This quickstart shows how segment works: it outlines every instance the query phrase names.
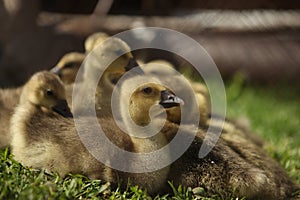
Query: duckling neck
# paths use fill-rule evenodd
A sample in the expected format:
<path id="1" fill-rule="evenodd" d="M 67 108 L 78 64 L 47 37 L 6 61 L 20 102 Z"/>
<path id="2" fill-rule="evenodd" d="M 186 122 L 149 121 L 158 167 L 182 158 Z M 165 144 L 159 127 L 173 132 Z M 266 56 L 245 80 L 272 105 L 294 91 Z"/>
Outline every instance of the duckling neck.
<path id="1" fill-rule="evenodd" d="M 50 117 L 49 119 L 54 117 L 58 117 L 59 115 L 54 113 L 50 110 L 46 108 L 42 107 L 38 105 L 35 105 L 29 102 L 25 102 L 27 103 L 20 104 L 17 108 L 16 106 L 15 112 L 12 118 L 13 128 L 15 124 L 18 125 L 22 125 L 24 129 L 24 130 L 29 129 L 29 130 L 33 130 L 34 127 L 32 126 L 35 124 L 41 124 L 42 127 L 44 125 L 40 123 L 36 123 L 34 122 L 39 122 L 44 119 L 45 116 Z"/>
<path id="2" fill-rule="evenodd" d="M 12 117 L 11 120 L 11 126 L 10 130 L 13 136 L 12 145 L 13 146 L 17 145 L 21 147 L 26 146 L 27 142 L 26 143 L 27 133 L 34 134 L 35 129 L 31 126 L 31 122 L 36 115 L 38 110 L 38 107 L 30 103 L 24 103 L 15 108 L 15 112 Z"/>
<path id="3" fill-rule="evenodd" d="M 152 123 L 146 126 L 140 126 L 138 125 L 133 127 L 129 125 L 126 126 L 128 134 L 130 134 L 133 142 L 135 145 L 136 143 L 135 148 L 136 152 L 141 153 L 147 153 L 155 151 L 165 146 L 168 142 L 166 137 L 160 130 L 160 126 L 159 128 L 158 122 L 156 123 L 153 121 Z"/>

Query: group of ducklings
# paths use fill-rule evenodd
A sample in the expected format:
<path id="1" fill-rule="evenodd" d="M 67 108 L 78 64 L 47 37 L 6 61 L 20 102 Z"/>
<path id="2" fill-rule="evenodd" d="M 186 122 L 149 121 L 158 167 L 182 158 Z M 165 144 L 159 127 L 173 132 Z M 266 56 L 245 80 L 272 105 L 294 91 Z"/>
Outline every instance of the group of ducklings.
<path id="1" fill-rule="evenodd" d="M 179 75 L 174 72 L 172 64 L 162 60 L 158 60 L 142 64 L 134 58 L 130 51 L 130 47 L 121 39 L 109 36 L 104 33 L 95 33 L 85 40 L 85 53 L 72 52 L 63 56 L 56 66 L 49 71 L 38 72 L 32 76 L 24 86 L 14 89 L 0 89 L 0 104 L 1 108 L 0 117 L 0 148 L 10 147 L 15 159 L 25 166 L 41 169 L 51 172 L 57 172 L 62 176 L 72 173 L 83 174 L 92 179 L 99 179 L 115 183 L 138 185 L 145 189 L 151 194 L 159 194 L 169 192 L 168 181 L 172 181 L 175 186 L 181 185 L 193 188 L 202 187 L 208 196 L 217 195 L 227 198 L 232 196 L 243 197 L 250 199 L 294 199 L 293 194 L 298 190 L 298 186 L 292 181 L 278 163 L 267 155 L 262 148 L 263 142 L 258 136 L 254 135 L 246 128 L 226 118 L 224 123 L 210 117 L 208 91 L 204 85 L 193 81 L 184 82 Z M 97 141 L 97 131 L 89 122 L 95 118 L 89 112 L 85 112 L 86 106 L 94 97 L 96 118 L 107 138 L 115 145 L 128 152 L 137 153 L 149 153 L 159 150 L 167 145 L 164 158 L 156 158 L 160 162 L 171 159 L 175 151 L 169 144 L 175 138 L 180 126 L 184 137 L 194 137 L 191 144 L 183 154 L 172 163 L 156 170 L 136 173 L 129 171 L 145 161 L 136 159 L 134 163 L 119 161 L 127 167 L 128 171 L 117 170 L 109 165 L 114 158 L 119 158 L 119 151 L 108 150 L 98 145 L 87 145 L 83 143 L 82 137 L 86 137 L 88 142 L 95 144 L 102 141 Z M 202 158 L 197 157 L 199 150 L 204 141 L 209 126 L 213 126 L 222 131 L 221 137 L 206 157 Z M 179 97 L 161 83 L 160 79 L 176 86 L 178 90 L 186 90 L 189 83 L 195 95 L 195 99 L 188 96 Z M 182 117 L 187 118 L 194 116 L 193 111 L 200 113 L 199 123 L 197 126 L 181 123 Z M 114 118 L 111 106 L 112 94 L 115 90 L 119 96 L 115 105 L 120 115 L 119 119 Z M 90 87 L 90 82 L 96 82 L 96 91 L 91 95 L 81 96 L 71 92 L 86 90 Z M 156 135 L 149 137 L 138 137 L 147 135 L 149 127 L 157 124 L 163 124 Z M 190 114 L 181 116 L 181 107 L 186 106 L 182 104 L 192 104 Z M 109 154 L 105 163 L 101 162 L 96 158 L 95 154 Z M 82 128 L 80 135 L 74 121 L 75 114 Z M 136 68 L 139 73 L 134 73 L 126 78 L 126 72 Z M 117 124 L 118 119 L 124 124 L 125 130 L 120 129 Z M 99 81 L 97 76 L 99 69 L 103 73 Z M 163 112 L 166 116 L 166 120 L 162 122 Z M 122 79 L 121 84 L 117 83 Z"/>

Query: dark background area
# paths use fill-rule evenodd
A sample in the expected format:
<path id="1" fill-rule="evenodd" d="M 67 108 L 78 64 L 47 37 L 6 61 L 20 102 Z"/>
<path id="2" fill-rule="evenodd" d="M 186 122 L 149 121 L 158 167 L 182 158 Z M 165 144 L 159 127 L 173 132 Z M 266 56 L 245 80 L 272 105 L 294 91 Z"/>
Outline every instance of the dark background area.
<path id="1" fill-rule="evenodd" d="M 300 9 L 300 2 L 295 0 L 255 0 L 251 1 L 239 0 L 188 0 L 190 1 L 182 0 L 115 0 L 109 12 L 111 14 L 118 14 L 141 15 L 169 15 L 173 12 L 177 10 L 184 10 L 207 9 L 228 9 L 235 10 L 258 9 Z M 74 13 L 82 13 L 87 14 L 92 12 L 98 1 L 96 0 L 41 0 L 41 4 L 42 10 L 51 12 Z"/>
<path id="2" fill-rule="evenodd" d="M 94 32 L 101 31 L 113 34 L 138 26 L 155 26 L 168 28 L 179 31 L 188 35 L 200 43 L 208 52 L 216 63 L 225 80 L 238 72 L 244 74 L 247 81 L 262 84 L 271 84 L 281 81 L 292 84 L 299 83 L 300 67 L 300 1 L 288 0 L 284 1 L 280 0 L 241 1 L 235 0 L 212 0 L 198 1 L 168 0 L 164 1 L 154 0 L 42 0 L 29 0 L 25 2 L 21 0 L 5 0 L 0 3 L 0 53 L 0 87 L 9 87 L 23 84 L 31 74 L 38 70 L 52 68 L 65 53 L 73 51 L 84 52 L 83 44 L 86 37 Z M 179 67 L 181 62 L 167 54 L 144 51 L 138 55 L 146 61 L 153 59 L 161 58 L 169 60 Z"/>

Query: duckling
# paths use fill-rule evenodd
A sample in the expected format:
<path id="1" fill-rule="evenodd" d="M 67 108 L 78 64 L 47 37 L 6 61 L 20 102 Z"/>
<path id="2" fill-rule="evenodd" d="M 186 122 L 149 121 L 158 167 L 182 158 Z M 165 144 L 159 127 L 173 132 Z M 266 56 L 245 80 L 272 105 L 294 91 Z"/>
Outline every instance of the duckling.
<path id="1" fill-rule="evenodd" d="M 5 148 L 9 146 L 10 144 L 11 137 L 9 133 L 9 122 L 12 115 L 15 107 L 18 103 L 22 88 L 18 87 L 19 88 L 7 89 L 1 89 L 0 92 L 0 110 L 1 108 L 0 117 L 0 149 Z"/>
<path id="2" fill-rule="evenodd" d="M 111 97 L 115 84 L 120 77 L 128 70 L 137 65 L 137 64 L 130 51 L 130 47 L 121 39 L 113 37 L 107 40 L 106 40 L 100 44 L 91 52 L 87 56 L 86 62 L 84 63 L 84 67 L 83 80 L 82 85 L 77 87 L 76 93 L 80 93 L 80 88 L 82 88 L 85 92 L 86 88 L 90 88 L 92 84 L 97 84 L 96 94 L 87 94 L 92 95 L 84 99 L 84 101 L 91 99 L 95 97 L 95 106 L 97 113 L 98 117 L 105 116 L 111 116 Z M 74 112 L 79 113 L 83 113 L 85 109 L 86 102 L 84 102 L 81 107 L 80 105 L 74 108 Z M 79 100 L 82 96 L 74 94 L 74 97 L 78 96 Z M 98 83 L 97 82 L 101 73 L 103 73 Z"/>
<path id="3" fill-rule="evenodd" d="M 88 53 L 92 51 L 94 49 L 102 42 L 108 38 L 109 38 L 109 35 L 103 32 L 98 32 L 94 33 L 88 37 L 85 41 L 84 45 L 86 53 Z"/>
<path id="4" fill-rule="evenodd" d="M 149 137 L 148 130 L 151 126 L 158 125 L 155 123 L 160 123 L 161 119 L 159 116 L 167 109 L 179 106 L 183 104 L 183 100 L 176 96 L 168 89 L 164 86 L 160 85 L 158 80 L 153 79 L 150 82 L 142 76 L 138 76 L 129 80 L 125 80 L 122 84 L 121 88 L 120 103 L 120 108 L 121 118 L 124 122 L 125 128 L 130 135 L 140 135 L 144 134 Z M 145 140 L 132 136 L 133 140 L 142 141 L 136 144 L 141 144 L 141 148 L 145 150 L 143 151 L 149 152 L 154 150 L 153 143 L 157 149 L 167 144 L 166 136 L 162 133 L 158 133 L 150 140 Z M 150 142 L 150 145 L 142 144 L 146 142 Z M 137 88 L 132 87 L 139 83 Z M 130 99 L 124 102 L 123 99 Z M 145 149 L 149 145 L 149 150 Z M 153 141 L 157 141 L 154 144 Z M 132 93 L 130 92 L 135 91 Z"/>
<path id="5" fill-rule="evenodd" d="M 167 138 L 163 132 L 156 132 L 160 126 L 163 126 L 161 118 L 159 116 L 167 109 L 178 106 L 184 102 L 180 98 L 176 96 L 165 87 L 159 84 L 159 81 L 152 79 L 145 79 L 145 77 L 137 75 L 133 77 L 127 78 L 122 82 L 120 90 L 120 110 L 121 118 L 124 123 L 126 131 L 131 137 L 134 144 L 135 152 L 142 153 L 149 153 L 154 152 L 164 147 L 167 143 Z M 133 177 L 135 183 L 139 183 L 139 185 L 147 185 L 147 188 L 157 191 L 161 188 L 165 187 L 166 183 L 166 179 L 170 168 L 167 166 L 163 168 L 152 172 L 147 173 L 147 177 L 143 174 L 135 174 Z M 156 162 L 160 163 L 165 162 L 169 162 L 169 152 L 168 147 L 165 152 L 165 156 L 156 158 Z M 156 164 L 151 161 L 152 166 Z M 155 135 L 151 134 L 156 133 Z"/>
<path id="6" fill-rule="evenodd" d="M 60 79 L 64 82 L 62 83 L 66 84 L 66 85 L 74 83 L 78 71 L 85 58 L 85 54 L 77 52 L 72 52 L 65 54 L 59 61 L 56 65 L 50 71 L 59 75 Z"/>
<path id="7" fill-rule="evenodd" d="M 65 91 L 63 85 L 58 76 L 50 72 L 45 71 L 34 74 L 24 87 L 21 94 L 19 105 L 16 107 L 15 112 L 11 119 L 10 130 L 12 137 L 12 153 L 17 161 L 21 162 L 25 166 L 41 169 L 51 172 L 58 172 L 62 177 L 70 173 L 78 173 L 83 174 L 91 178 L 114 182 L 118 181 L 118 176 L 116 171 L 104 165 L 91 155 L 84 145 L 79 137 L 72 118 L 72 114 L 67 104 L 65 97 Z M 115 137 L 110 126 L 114 123 L 107 119 L 104 124 L 104 128 L 110 137 L 114 138 L 116 144 L 123 142 L 123 149 L 132 150 L 130 139 L 124 134 L 120 137 Z M 93 131 L 92 127 L 86 125 L 85 134 L 89 134 Z"/>
<path id="8" fill-rule="evenodd" d="M 18 103 L 23 86 L 13 89 L 4 89 L 0 90 L 0 105 L 2 105 L 2 110 L 0 114 L 0 123 L 3 124 L 0 129 L 1 129 L 0 133 L 0 148 L 4 148 L 9 146 L 10 135 L 7 126 L 8 123 L 9 125 L 9 121 L 15 107 Z M 62 57 L 56 66 L 49 71 L 51 71 L 59 75 L 61 79 L 66 85 L 69 91 L 72 91 L 72 87 L 67 84 L 73 83 L 76 77 L 76 74 L 80 66 L 84 59 L 84 54 L 76 52 L 71 52 Z M 71 100 L 72 92 L 69 92 L 68 95 Z"/>

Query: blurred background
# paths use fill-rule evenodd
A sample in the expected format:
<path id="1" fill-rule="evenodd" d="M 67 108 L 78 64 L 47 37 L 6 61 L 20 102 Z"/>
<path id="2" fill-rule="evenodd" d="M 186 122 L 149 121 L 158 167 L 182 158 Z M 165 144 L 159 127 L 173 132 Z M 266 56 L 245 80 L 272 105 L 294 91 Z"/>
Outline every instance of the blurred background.
<path id="1" fill-rule="evenodd" d="M 237 73 L 242 74 L 245 81 L 263 84 L 273 84 L 279 81 L 291 84 L 299 83 L 300 69 L 300 1 L 290 0 L 255 0 L 251 1 L 237 0 L 193 0 L 187 1 L 179 0 L 52 0 L 1 0 L 0 5 L 0 87 L 7 87 L 16 86 L 25 82 L 31 74 L 40 69 L 48 69 L 54 66 L 65 53 L 72 51 L 84 52 L 83 43 L 85 38 L 94 32 L 101 31 L 111 34 L 137 27 L 154 26 L 169 28 L 187 34 L 199 42 L 208 52 L 214 60 L 225 80 L 233 76 Z M 146 61 L 157 58 L 164 58 L 178 65 L 178 59 L 160 53 L 155 55 L 150 52 L 142 52 L 141 58 Z"/>

